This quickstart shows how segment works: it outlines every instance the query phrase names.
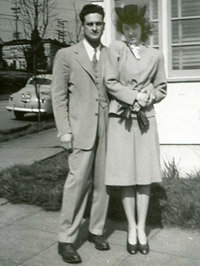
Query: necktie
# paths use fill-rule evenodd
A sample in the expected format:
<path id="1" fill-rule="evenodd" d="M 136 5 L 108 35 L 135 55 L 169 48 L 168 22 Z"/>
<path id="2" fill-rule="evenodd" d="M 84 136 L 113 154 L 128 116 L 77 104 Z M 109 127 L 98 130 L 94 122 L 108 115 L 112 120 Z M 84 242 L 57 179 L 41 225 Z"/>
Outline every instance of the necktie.
<path id="1" fill-rule="evenodd" d="M 96 67 L 98 61 L 97 60 L 97 55 L 96 57 L 97 53 L 97 49 L 94 49 L 94 54 L 92 60 L 92 64 L 93 68 L 97 68 Z"/>
<path id="2" fill-rule="evenodd" d="M 140 47 L 135 45 L 130 45 L 132 51 L 136 58 L 136 59 L 140 60 L 140 56 L 139 51 L 140 51 Z"/>

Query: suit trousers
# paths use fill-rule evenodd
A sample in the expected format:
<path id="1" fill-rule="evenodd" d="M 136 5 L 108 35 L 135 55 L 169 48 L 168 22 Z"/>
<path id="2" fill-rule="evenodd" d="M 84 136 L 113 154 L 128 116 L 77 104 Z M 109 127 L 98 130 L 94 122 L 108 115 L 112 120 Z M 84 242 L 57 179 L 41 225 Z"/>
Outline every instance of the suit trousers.
<path id="1" fill-rule="evenodd" d="M 106 192 L 105 179 L 105 156 L 106 150 L 107 114 L 107 107 L 103 108 L 99 105 L 98 124 L 95 144 L 91 150 L 74 149 L 69 155 L 68 159 L 69 167 L 69 172 L 64 186 L 62 207 L 61 212 L 60 227 L 58 235 L 58 241 L 61 242 L 74 243 L 77 237 L 86 206 L 90 190 L 92 187 L 92 201 L 90 213 L 89 231 L 94 234 L 98 235 L 102 235 L 106 219 L 109 197 Z"/>

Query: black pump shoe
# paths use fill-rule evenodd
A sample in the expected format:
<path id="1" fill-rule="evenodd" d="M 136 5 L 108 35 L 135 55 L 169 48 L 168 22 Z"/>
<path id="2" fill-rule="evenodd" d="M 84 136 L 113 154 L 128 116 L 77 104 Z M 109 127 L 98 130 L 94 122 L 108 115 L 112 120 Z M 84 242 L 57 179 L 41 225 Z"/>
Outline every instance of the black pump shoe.
<path id="1" fill-rule="evenodd" d="M 145 244 L 144 245 L 139 243 L 139 240 L 138 243 L 138 250 L 141 254 L 146 255 L 148 254 L 150 250 L 148 242 Z"/>
<path id="2" fill-rule="evenodd" d="M 128 242 L 128 239 L 127 242 L 127 249 L 128 253 L 132 254 L 130 255 L 135 255 L 136 254 L 138 250 L 138 246 L 137 243 L 133 245 Z"/>

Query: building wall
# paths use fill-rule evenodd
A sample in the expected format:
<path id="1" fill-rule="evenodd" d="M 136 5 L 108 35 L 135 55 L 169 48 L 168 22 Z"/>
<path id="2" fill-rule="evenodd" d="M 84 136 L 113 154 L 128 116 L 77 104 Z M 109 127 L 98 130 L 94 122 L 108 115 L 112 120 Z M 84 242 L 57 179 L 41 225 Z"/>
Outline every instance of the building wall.
<path id="1" fill-rule="evenodd" d="M 155 106 L 157 114 L 160 142 L 162 144 L 190 144 L 200 145 L 200 88 L 200 82 L 185 82 L 183 83 L 168 83 L 168 93 L 166 98 L 161 102 Z"/>
<path id="2" fill-rule="evenodd" d="M 26 70 L 26 62 L 23 50 L 24 49 L 29 47 L 29 44 L 13 44 L 11 45 L 4 45 L 2 51 L 3 55 L 3 59 L 7 62 L 8 66 L 15 66 L 16 69 Z M 50 42 L 45 42 L 44 45 L 45 54 L 47 58 L 47 61 L 48 65 L 47 70 L 48 72 L 51 71 L 54 57 L 56 53 L 62 46 L 53 42 L 49 41 Z"/>
<path id="3" fill-rule="evenodd" d="M 23 49 L 24 49 L 29 46 L 27 45 L 23 45 L 23 46 L 19 44 L 14 44 L 10 45 L 4 45 L 2 49 L 2 53 L 3 59 L 7 62 L 8 66 L 16 66 L 16 69 L 25 69 L 26 67 L 26 61 L 24 55 Z"/>

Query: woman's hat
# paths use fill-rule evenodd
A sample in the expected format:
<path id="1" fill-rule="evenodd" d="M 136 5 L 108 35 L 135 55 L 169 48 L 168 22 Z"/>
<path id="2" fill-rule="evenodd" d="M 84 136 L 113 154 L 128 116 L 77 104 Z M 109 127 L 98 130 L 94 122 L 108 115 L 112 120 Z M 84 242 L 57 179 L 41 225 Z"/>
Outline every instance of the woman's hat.
<path id="1" fill-rule="evenodd" d="M 129 24 L 133 24 L 139 22 L 143 19 L 143 18 L 145 14 L 146 8 L 145 4 L 144 6 L 132 5 L 125 5 L 123 8 L 117 7 L 115 9 L 119 19 L 121 22 L 122 23 Z"/>

